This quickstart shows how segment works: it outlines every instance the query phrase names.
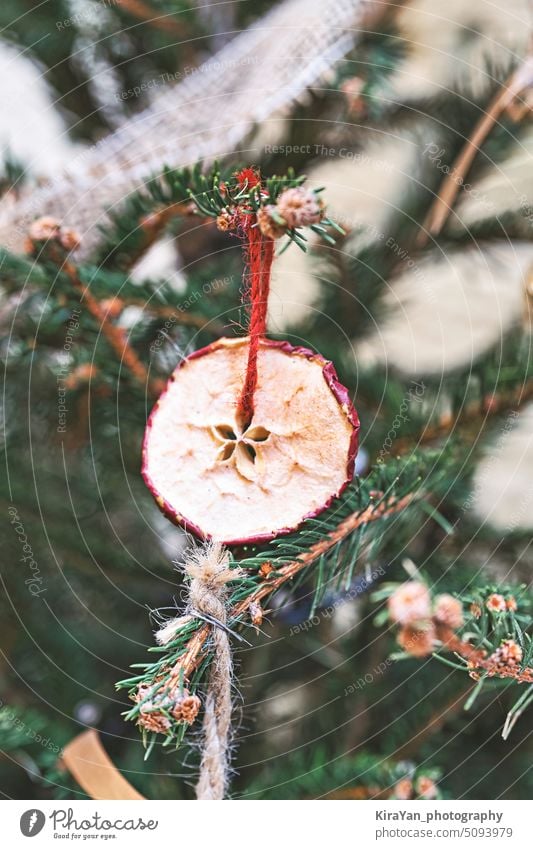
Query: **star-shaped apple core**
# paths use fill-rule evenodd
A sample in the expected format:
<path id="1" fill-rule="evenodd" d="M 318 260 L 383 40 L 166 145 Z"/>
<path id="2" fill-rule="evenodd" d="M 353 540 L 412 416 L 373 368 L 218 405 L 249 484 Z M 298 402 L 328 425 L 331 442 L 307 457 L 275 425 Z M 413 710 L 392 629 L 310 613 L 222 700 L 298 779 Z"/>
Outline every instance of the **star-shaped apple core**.
<path id="1" fill-rule="evenodd" d="M 216 458 L 218 462 L 234 465 L 238 473 L 243 477 L 249 480 L 255 480 L 257 473 L 257 469 L 261 464 L 262 459 L 261 452 L 261 447 L 270 437 L 270 431 L 260 425 L 243 425 L 236 420 L 234 424 L 221 424 L 212 427 L 211 431 L 216 441 L 220 446 L 217 452 Z"/>

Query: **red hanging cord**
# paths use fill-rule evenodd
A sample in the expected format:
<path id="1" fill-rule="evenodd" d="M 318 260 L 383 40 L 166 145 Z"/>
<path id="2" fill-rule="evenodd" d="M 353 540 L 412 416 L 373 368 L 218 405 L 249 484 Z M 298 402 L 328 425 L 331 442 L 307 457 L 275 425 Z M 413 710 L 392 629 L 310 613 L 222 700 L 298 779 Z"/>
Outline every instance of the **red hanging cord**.
<path id="1" fill-rule="evenodd" d="M 249 327 L 249 335 L 250 339 L 245 380 L 237 406 L 237 416 L 245 426 L 251 421 L 254 410 L 254 396 L 258 380 L 257 363 L 259 345 L 266 332 L 267 313 L 271 266 L 273 261 L 274 241 L 262 235 L 258 227 L 249 225 L 246 229 L 245 256 L 250 295 L 251 307 Z M 251 224 L 256 224 L 255 217 Z"/>

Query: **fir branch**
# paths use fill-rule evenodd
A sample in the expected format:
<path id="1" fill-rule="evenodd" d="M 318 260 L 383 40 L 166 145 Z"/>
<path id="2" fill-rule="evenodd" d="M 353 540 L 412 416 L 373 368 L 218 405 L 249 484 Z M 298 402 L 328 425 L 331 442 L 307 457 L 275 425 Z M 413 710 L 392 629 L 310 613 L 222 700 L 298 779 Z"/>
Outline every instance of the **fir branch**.
<path id="1" fill-rule="evenodd" d="M 422 798 L 418 785 L 420 779 L 430 780 L 437 799 L 441 797 L 434 787 L 441 773 L 440 768 L 424 763 L 420 766 L 410 761 L 397 758 L 391 759 L 362 752 L 355 756 L 345 752 L 338 755 L 328 751 L 325 745 L 319 744 L 277 759 L 267 767 L 260 779 L 251 783 L 241 798 L 277 799 L 283 787 L 283 798 L 300 799 L 326 798 L 331 799 L 380 799 L 395 798 L 395 790 L 398 783 L 408 781 L 413 789 L 409 797 Z M 423 780 L 420 789 L 424 787 Z"/>
<path id="2" fill-rule="evenodd" d="M 458 655 L 467 662 L 470 675 L 474 680 L 478 680 L 485 675 L 490 678 L 495 677 L 507 679 L 512 679 L 518 683 L 533 683 L 533 667 L 500 662 L 487 655 L 487 650 L 473 646 L 468 642 L 459 638 L 451 628 L 442 627 L 437 630 L 438 636 L 444 648 Z"/>
<path id="3" fill-rule="evenodd" d="M 247 614 L 251 605 L 257 604 L 271 595 L 288 581 L 329 553 L 342 542 L 358 530 L 372 522 L 382 519 L 386 519 L 405 509 L 414 500 L 411 494 L 397 500 L 393 499 L 368 507 L 364 510 L 352 514 L 342 521 L 336 529 L 313 545 L 301 556 L 276 570 L 270 560 L 263 561 L 273 567 L 273 571 L 261 582 L 260 586 L 233 607 L 230 613 L 230 622 L 240 622 L 243 615 Z M 188 678 L 202 658 L 204 647 L 210 633 L 210 626 L 203 626 L 190 642 L 185 653 L 172 670 L 171 679 L 176 680 L 183 676 Z M 239 561 L 240 568 L 245 561 Z"/>
<path id="4" fill-rule="evenodd" d="M 272 208 L 284 191 L 301 187 L 306 177 L 297 177 L 291 168 L 286 175 L 262 178 L 254 168 L 244 168 L 231 172 L 221 172 L 218 162 L 205 171 L 199 161 L 193 168 L 172 169 L 167 167 L 147 182 L 146 186 L 129 197 L 118 212 L 108 213 L 113 225 L 102 233 L 105 240 L 99 251 L 99 263 L 106 265 L 114 264 L 123 269 L 132 267 L 154 243 L 173 219 L 194 216 L 204 221 L 217 220 L 220 229 L 235 229 L 241 227 L 245 216 L 254 216 L 265 207 Z M 327 228 L 343 233 L 342 229 L 323 212 L 320 220 L 311 225 L 318 236 L 331 244 L 335 243 Z M 306 250 L 301 226 L 291 227 L 282 219 L 280 224 L 289 241 Z M 321 188 L 310 193 L 318 198 Z M 225 225 L 220 221 L 225 218 Z"/>
<path id="5" fill-rule="evenodd" d="M 525 586 L 513 587 L 509 585 L 478 587 L 472 592 L 457 598 L 448 594 L 440 594 L 432 598 L 430 590 L 420 574 L 416 572 L 416 578 L 403 585 L 388 585 L 373 596 L 377 600 L 388 596 L 387 615 L 393 623 L 400 625 L 397 639 L 405 654 L 401 657 L 425 658 L 431 654 L 447 666 L 466 673 L 477 683 L 465 705 L 465 710 L 470 709 L 486 682 L 492 679 L 507 680 L 516 684 L 533 684 L 533 639 L 530 633 L 533 622 L 530 615 L 531 599 Z M 453 662 L 442 656 L 443 651 L 453 653 L 458 662 Z M 524 702 L 520 698 L 514 707 L 524 709 Z M 464 604 L 469 604 L 466 619 L 464 613 Z"/>
<path id="6" fill-rule="evenodd" d="M 347 567 L 350 577 L 363 535 L 374 525 L 379 528 L 389 520 L 406 516 L 415 505 L 423 503 L 425 494 L 417 491 L 428 457 L 404 464 L 399 473 L 396 464 L 376 469 L 372 477 L 364 481 L 358 480 L 350 489 L 323 517 L 307 520 L 299 533 L 272 541 L 266 550 L 253 550 L 249 556 L 245 547 L 239 552 L 241 556 L 233 562 L 244 575 L 233 582 L 229 603 L 228 628 L 233 631 L 241 628 L 250 620 L 255 624 L 262 619 L 260 603 L 290 581 L 298 580 L 314 566 L 317 597 L 323 593 L 326 585 L 343 574 Z M 136 695 L 140 690 L 158 694 L 158 698 L 186 684 L 191 693 L 197 687 L 210 656 L 211 626 L 192 616 L 184 618 L 178 631 L 169 644 L 151 650 L 162 655 L 158 661 L 139 665 L 144 670 L 139 676 L 118 682 L 117 688 L 128 688 L 137 703 L 127 714 L 127 719 L 137 719 L 142 705 Z M 171 738 L 178 736 L 179 728 L 172 726 L 167 732 Z M 372 557 L 377 556 L 377 548 L 373 548 Z"/>

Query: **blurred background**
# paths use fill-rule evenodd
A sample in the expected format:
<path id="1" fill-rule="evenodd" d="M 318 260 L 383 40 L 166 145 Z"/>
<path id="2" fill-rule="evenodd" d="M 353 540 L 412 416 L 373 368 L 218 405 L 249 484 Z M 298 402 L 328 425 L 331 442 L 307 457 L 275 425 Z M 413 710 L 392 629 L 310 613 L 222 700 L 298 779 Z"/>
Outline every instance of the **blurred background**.
<path id="1" fill-rule="evenodd" d="M 192 82 L 197 112 L 205 91 L 202 120 L 237 132 L 233 146 L 221 129 L 218 156 L 227 170 L 252 164 L 268 175 L 294 169 L 314 187 L 324 186 L 328 212 L 346 231 L 333 247 L 312 242 L 306 254 L 293 246 L 275 261 L 269 316 L 270 332 L 315 348 L 333 361 L 355 400 L 362 424 L 358 472 L 365 477 L 374 464 L 435 449 L 425 483 L 438 502 L 442 522 L 401 529 L 378 553 L 364 552 L 355 570 L 402 582 L 414 563 L 434 586 L 468 599 L 473 587 L 521 586 L 530 580 L 533 485 L 531 310 L 533 299 L 533 55 L 531 2 L 414 0 L 403 3 L 335 3 L 334 27 L 346 15 L 346 40 L 328 58 L 318 43 L 287 40 L 287 67 L 318 61 L 319 70 L 267 104 L 259 87 L 245 93 L 251 104 L 264 104 L 264 117 L 237 131 L 244 118 L 233 98 L 216 99 L 232 66 L 232 42 L 259 21 L 275 52 L 276 28 L 261 21 L 270 11 L 289 33 L 296 3 L 230 2 L 209 6 L 175 0 L 4 0 L 0 8 L 0 67 L 4 81 L 0 129 L 3 258 L 0 270 L 0 351 L 4 368 L 3 581 L 0 686 L 0 789 L 9 798 L 83 798 L 85 794 L 61 761 L 62 748 L 88 726 L 99 730 L 106 750 L 129 781 L 148 798 L 192 798 L 196 749 L 186 745 L 176 754 L 156 746 L 147 761 L 137 729 L 121 718 L 129 700 L 114 687 L 153 642 L 150 612 L 181 598 L 174 561 L 184 548 L 184 535 L 159 514 L 139 475 L 141 435 L 153 399 L 122 371 L 96 319 L 78 303 L 63 280 L 23 254 L 28 225 L 48 213 L 79 229 L 92 202 L 94 220 L 82 237 L 82 276 L 112 321 L 125 332 L 152 377 L 165 379 L 184 352 L 207 344 L 239 320 L 242 260 L 236 241 L 211 223 L 178 216 L 148 244 L 138 242 L 138 225 L 162 203 L 156 195 L 121 206 L 125 196 L 164 165 L 185 142 L 175 134 L 182 122 L 188 133 L 186 166 L 204 156 L 202 121 L 195 127 L 179 88 Z M 517 695 L 502 681 L 465 712 L 469 677 L 433 661 L 388 661 L 396 646 L 372 593 L 326 596 L 318 623 L 309 627 L 309 587 L 278 593 L 253 647 L 236 647 L 239 727 L 232 794 L 246 798 L 410 796 L 421 777 L 446 798 L 531 798 L 531 719 L 526 713 L 507 742 L 500 728 Z M 109 224 L 98 220 L 99 193 L 105 189 L 115 209 Z M 309 2 L 306 12 L 327 24 L 328 7 Z M 243 86 L 252 75 L 238 51 L 235 62 Z M 258 58 L 268 76 L 269 51 L 262 48 Z M 410 413 L 393 424 L 406 396 Z M 128 138 L 128 161 L 115 139 Z M 421 402 L 411 398 L 423 386 Z"/>

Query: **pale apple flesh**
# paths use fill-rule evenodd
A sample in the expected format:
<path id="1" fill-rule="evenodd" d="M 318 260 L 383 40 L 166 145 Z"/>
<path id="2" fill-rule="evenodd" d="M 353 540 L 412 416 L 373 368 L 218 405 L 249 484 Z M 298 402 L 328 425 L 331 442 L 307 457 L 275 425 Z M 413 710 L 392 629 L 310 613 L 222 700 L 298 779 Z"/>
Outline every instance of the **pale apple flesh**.
<path id="1" fill-rule="evenodd" d="M 148 419 L 143 448 L 143 477 L 160 507 L 171 520 L 204 539 L 212 539 L 232 545 L 265 541 L 294 530 L 307 518 L 318 515 L 339 495 L 353 476 L 358 443 L 359 420 L 346 389 L 339 382 L 333 365 L 314 352 L 282 342 L 261 340 L 258 359 L 258 383 L 254 398 L 254 415 L 249 423 L 239 421 L 236 411 L 246 369 L 248 338 L 222 339 L 186 358 L 176 369 Z"/>

